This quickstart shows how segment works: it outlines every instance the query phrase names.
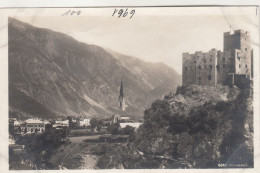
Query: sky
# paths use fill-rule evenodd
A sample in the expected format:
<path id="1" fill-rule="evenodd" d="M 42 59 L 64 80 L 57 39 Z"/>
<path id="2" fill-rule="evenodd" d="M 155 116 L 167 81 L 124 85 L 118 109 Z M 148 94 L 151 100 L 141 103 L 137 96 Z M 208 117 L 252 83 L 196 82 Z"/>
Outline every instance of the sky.
<path id="1" fill-rule="evenodd" d="M 206 52 L 213 48 L 217 48 L 219 50 L 223 50 L 223 33 L 233 30 L 242 29 L 250 32 L 251 36 L 252 47 L 258 47 L 259 37 L 258 33 L 259 19 L 258 10 L 254 7 L 177 7 L 167 8 L 163 8 L 137 8 L 133 17 L 117 18 L 116 15 L 112 17 L 111 15 L 114 9 L 87 9 L 87 13 L 75 17 L 67 17 L 54 15 L 50 16 L 42 15 L 39 11 L 39 16 L 14 16 L 19 20 L 29 23 L 36 27 L 47 28 L 67 34 L 82 42 L 89 44 L 93 44 L 116 51 L 123 54 L 134 56 L 149 62 L 163 62 L 175 70 L 180 74 L 182 73 L 182 52 L 194 53 L 196 51 L 201 51 Z"/>

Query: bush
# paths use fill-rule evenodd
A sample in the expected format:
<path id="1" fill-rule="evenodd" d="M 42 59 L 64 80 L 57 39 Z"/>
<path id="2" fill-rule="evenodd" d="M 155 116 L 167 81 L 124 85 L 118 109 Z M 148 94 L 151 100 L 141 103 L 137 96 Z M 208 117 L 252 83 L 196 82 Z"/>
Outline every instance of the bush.
<path id="1" fill-rule="evenodd" d="M 118 134 L 119 130 L 119 126 L 120 127 L 118 123 L 114 124 L 112 124 L 107 128 L 108 132 L 109 132 L 114 135 L 114 134 Z"/>
<path id="2" fill-rule="evenodd" d="M 110 156 L 106 155 L 103 156 L 98 160 L 97 165 L 100 169 L 105 169 L 109 168 L 108 165 L 110 162 L 110 158 L 111 160 Z"/>
<path id="3" fill-rule="evenodd" d="M 107 153 L 107 151 L 112 150 L 111 146 L 108 144 L 98 144 L 92 148 L 92 153 L 96 155 L 103 155 Z"/>

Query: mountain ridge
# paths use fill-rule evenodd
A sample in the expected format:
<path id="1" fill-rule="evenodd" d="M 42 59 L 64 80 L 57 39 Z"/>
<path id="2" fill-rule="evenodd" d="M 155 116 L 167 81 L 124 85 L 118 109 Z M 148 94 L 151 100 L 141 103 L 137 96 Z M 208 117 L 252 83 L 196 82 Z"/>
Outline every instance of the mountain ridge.
<path id="1" fill-rule="evenodd" d="M 161 97 L 177 87 L 181 83 L 180 76 L 172 69 L 165 64 L 165 68 L 170 71 L 168 75 L 160 74 L 160 66 L 140 60 L 141 66 L 137 64 L 129 64 L 129 56 L 118 54 L 119 59 L 105 49 L 95 45 L 91 45 L 77 41 L 71 36 L 48 29 L 38 28 L 9 17 L 8 33 L 9 35 L 9 83 L 18 90 L 34 100 L 55 115 L 66 116 L 75 116 L 82 114 L 86 117 L 107 117 L 118 112 L 118 99 L 120 79 L 122 75 L 125 87 L 126 102 L 129 106 L 125 113 L 141 116 L 144 109 L 155 99 L 159 96 Z M 139 68 L 140 74 L 134 73 L 132 67 Z M 150 73 L 154 75 L 158 73 L 158 79 L 155 79 Z M 149 84 L 144 82 L 144 78 L 150 80 Z M 159 88 L 157 93 L 150 90 Z M 170 84 L 166 86 L 162 86 L 165 82 Z M 8 98 L 12 101 L 12 96 Z"/>

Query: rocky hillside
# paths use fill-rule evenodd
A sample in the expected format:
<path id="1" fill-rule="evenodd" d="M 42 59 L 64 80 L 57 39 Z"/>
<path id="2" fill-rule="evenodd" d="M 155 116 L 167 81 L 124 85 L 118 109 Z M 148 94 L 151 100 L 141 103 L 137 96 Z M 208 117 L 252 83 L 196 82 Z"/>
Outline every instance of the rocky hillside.
<path id="1" fill-rule="evenodd" d="M 127 56 L 106 50 L 100 47 L 79 42 L 71 37 L 64 34 L 52 31 L 48 29 L 37 28 L 9 17 L 8 33 L 9 37 L 9 107 L 11 116 L 18 116 L 25 117 L 34 116 L 38 117 L 75 116 L 82 114 L 89 117 L 99 117 L 110 116 L 118 111 L 118 100 L 120 81 L 121 75 L 123 79 L 127 107 L 126 113 L 136 115 L 140 117 L 145 109 L 149 106 L 152 101 L 159 98 L 178 86 L 181 82 L 181 77 L 172 69 L 166 65 L 161 63 L 151 63 L 145 62 L 137 58 Z M 18 95 L 13 93 L 19 93 Z"/>
<path id="2" fill-rule="evenodd" d="M 110 151 L 98 160 L 98 164 L 105 168 L 201 168 L 223 168 L 218 163 L 228 164 L 228 167 L 253 167 L 253 121 L 252 88 L 240 89 L 235 86 L 231 88 L 227 86 L 201 86 L 193 85 L 188 87 L 179 87 L 176 92 L 168 95 L 162 100 L 158 100 L 153 103 L 150 108 L 145 111 L 144 122 L 142 126 L 138 129 L 134 142 L 126 146 L 122 146 L 115 150 L 120 151 L 128 151 L 126 152 L 118 153 Z M 110 156 L 113 160 L 108 162 L 105 157 Z"/>

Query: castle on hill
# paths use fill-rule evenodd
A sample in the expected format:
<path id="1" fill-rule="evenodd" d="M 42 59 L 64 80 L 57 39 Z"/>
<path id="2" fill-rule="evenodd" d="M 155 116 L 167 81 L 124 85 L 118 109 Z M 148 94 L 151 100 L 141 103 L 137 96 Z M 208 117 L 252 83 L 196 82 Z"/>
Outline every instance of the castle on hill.
<path id="1" fill-rule="evenodd" d="M 195 54 L 183 53 L 182 56 L 182 85 L 187 86 L 192 84 L 203 85 L 208 85 L 225 84 L 223 85 L 236 84 L 238 85 L 242 82 L 249 81 L 253 76 L 253 51 L 250 44 L 250 33 L 246 31 L 240 30 L 236 30 L 233 32 L 224 32 L 224 39 L 223 52 L 216 49 L 212 49 L 208 52 L 196 51 Z"/>

